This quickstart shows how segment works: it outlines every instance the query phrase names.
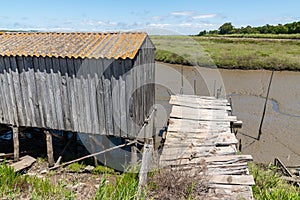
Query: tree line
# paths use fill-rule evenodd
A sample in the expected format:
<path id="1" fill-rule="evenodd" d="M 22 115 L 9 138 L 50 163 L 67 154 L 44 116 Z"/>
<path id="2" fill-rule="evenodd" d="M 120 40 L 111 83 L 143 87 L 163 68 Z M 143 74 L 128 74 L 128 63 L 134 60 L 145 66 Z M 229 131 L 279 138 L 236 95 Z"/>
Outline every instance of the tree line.
<path id="1" fill-rule="evenodd" d="M 227 22 L 220 26 L 218 30 L 214 30 L 206 31 L 206 30 L 199 32 L 198 36 L 208 35 L 208 34 L 212 35 L 221 34 L 219 35 L 232 34 L 293 34 L 300 33 L 300 21 L 296 22 L 295 22 L 284 24 L 285 25 L 280 24 L 276 25 L 271 25 L 267 24 L 263 26 L 253 27 L 249 25 L 245 27 L 237 28 L 233 26 L 231 22 Z"/>

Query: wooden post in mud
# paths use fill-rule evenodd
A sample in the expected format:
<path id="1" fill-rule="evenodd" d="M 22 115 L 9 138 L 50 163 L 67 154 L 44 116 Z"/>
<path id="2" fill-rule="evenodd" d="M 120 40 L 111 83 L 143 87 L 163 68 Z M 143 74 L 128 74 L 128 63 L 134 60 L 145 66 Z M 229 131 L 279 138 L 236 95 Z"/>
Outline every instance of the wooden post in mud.
<path id="1" fill-rule="evenodd" d="M 53 166 L 55 164 L 53 154 L 53 150 L 52 135 L 48 130 L 45 130 L 44 132 L 46 136 L 47 152 L 47 154 L 49 166 Z"/>
<path id="2" fill-rule="evenodd" d="M 274 73 L 274 70 L 273 70 L 271 75 L 269 84 L 267 92 L 266 101 L 265 101 L 263 113 L 259 129 L 259 132 L 257 140 L 261 140 L 260 139 L 262 132 L 262 127 L 265 115 L 267 104 L 268 99 L 271 85 Z"/>
<path id="3" fill-rule="evenodd" d="M 19 160 L 19 136 L 18 138 L 19 132 L 19 128 L 17 127 L 12 127 L 13 138 L 14 150 L 14 160 L 15 162 Z"/>

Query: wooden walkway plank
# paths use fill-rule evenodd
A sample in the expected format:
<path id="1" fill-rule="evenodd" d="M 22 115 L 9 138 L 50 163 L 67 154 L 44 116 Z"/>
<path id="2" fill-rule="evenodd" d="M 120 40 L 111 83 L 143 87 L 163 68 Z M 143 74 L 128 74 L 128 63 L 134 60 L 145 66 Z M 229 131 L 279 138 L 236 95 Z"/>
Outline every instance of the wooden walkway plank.
<path id="1" fill-rule="evenodd" d="M 254 179 L 253 176 L 249 175 L 214 175 L 210 177 L 209 183 L 217 184 L 234 185 L 255 185 Z"/>
<path id="2" fill-rule="evenodd" d="M 226 99 L 217 99 L 214 97 L 209 97 L 190 95 L 172 95 L 170 101 L 172 106 L 166 138 L 160 158 L 161 167 L 170 166 L 174 169 L 182 170 L 187 173 L 197 173 L 198 168 L 207 169 L 199 175 L 199 179 L 204 176 L 209 188 L 208 195 L 208 199 L 253 199 L 251 185 L 255 185 L 253 176 L 249 175 L 248 162 L 253 160 L 252 156 L 248 155 L 237 155 L 236 145 L 238 141 L 234 133 L 231 132 L 231 122 L 237 122 L 236 116 L 230 116 L 228 112 L 232 110 Z"/>

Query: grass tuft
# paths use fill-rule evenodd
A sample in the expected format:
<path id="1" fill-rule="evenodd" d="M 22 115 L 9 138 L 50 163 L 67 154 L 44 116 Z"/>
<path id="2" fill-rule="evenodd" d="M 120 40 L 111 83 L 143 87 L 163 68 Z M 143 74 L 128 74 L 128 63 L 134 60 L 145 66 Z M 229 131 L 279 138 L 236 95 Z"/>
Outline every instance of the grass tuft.
<path id="1" fill-rule="evenodd" d="M 276 200 L 280 199 L 289 200 L 293 200 L 300 199 L 300 188 L 287 183 L 287 182 L 282 179 L 281 178 L 279 173 L 278 168 L 270 164 L 271 165 L 265 166 L 251 163 L 249 167 L 250 171 L 250 172 L 254 177 L 256 185 L 252 187 L 253 191 L 254 198 L 258 200 Z"/>
<path id="2" fill-rule="evenodd" d="M 95 167 L 92 172 L 94 174 L 117 174 L 114 169 L 104 166 L 98 165 L 100 166 Z"/>
<path id="3" fill-rule="evenodd" d="M 102 176 L 101 183 L 99 188 L 96 193 L 95 200 L 108 199 L 119 199 L 126 200 L 137 199 L 138 197 L 138 178 L 136 173 L 124 173 L 116 176 L 116 180 L 114 181 L 110 180 L 110 175 L 107 174 Z M 144 199 L 144 195 L 142 193 L 140 197 L 139 195 L 139 199 Z"/>

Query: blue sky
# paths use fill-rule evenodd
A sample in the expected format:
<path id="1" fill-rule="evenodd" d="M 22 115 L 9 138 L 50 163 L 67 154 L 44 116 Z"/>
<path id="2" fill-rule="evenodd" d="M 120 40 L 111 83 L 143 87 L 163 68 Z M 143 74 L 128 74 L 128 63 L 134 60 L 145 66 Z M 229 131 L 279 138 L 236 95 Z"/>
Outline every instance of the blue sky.
<path id="1" fill-rule="evenodd" d="M 0 24 L 0 29 L 36 30 L 47 31 L 98 31 L 102 32 L 107 31 L 127 31 L 141 29 L 145 29 L 150 32 L 157 33 L 172 32 L 180 34 L 195 34 L 204 29 L 209 30 L 216 29 L 225 22 L 231 22 L 237 27 L 250 25 L 255 26 L 267 24 L 271 24 L 286 23 L 294 21 L 300 21 L 300 1 L 296 0 L 200 0 L 153 0 L 149 1 L 139 0 L 124 1 L 118 0 L 108 0 L 104 1 L 96 0 L 87 1 L 81 0 L 24 0 L 9 0 L 5 1 L 1 1 Z"/>

